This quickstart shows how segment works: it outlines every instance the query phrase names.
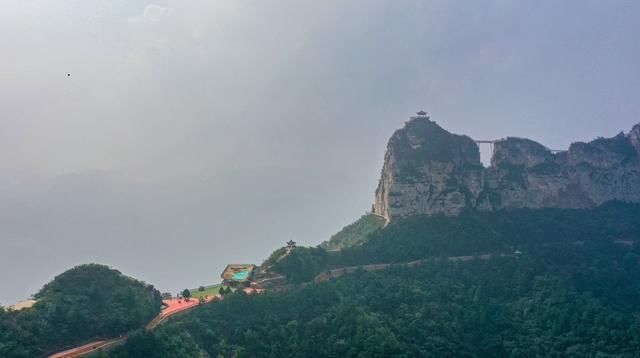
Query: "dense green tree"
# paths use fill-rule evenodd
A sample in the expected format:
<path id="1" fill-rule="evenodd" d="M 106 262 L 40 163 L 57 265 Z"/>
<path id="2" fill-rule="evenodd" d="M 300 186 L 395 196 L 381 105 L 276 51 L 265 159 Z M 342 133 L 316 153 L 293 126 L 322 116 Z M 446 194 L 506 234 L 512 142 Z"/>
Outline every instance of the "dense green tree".
<path id="1" fill-rule="evenodd" d="M 382 228 L 384 224 L 384 219 L 378 216 L 369 213 L 364 215 L 359 219 L 353 223 L 344 227 L 337 233 L 332 236 L 329 240 L 322 243 L 319 247 L 329 250 L 336 250 L 351 247 L 365 242 L 370 234 Z"/>
<path id="2" fill-rule="evenodd" d="M 271 269 L 287 276 L 291 284 L 287 291 L 255 295 L 231 294 L 224 300 L 178 316 L 151 332 L 135 334 L 126 344 L 102 356 L 125 357 L 246 357 L 450 356 L 473 357 L 528 357 L 533 356 L 640 357 L 640 228 L 640 206 L 613 202 L 591 210 L 541 209 L 491 213 L 465 212 L 457 217 L 403 218 L 369 234 L 361 244 L 330 253 L 320 248 L 298 248 L 287 255 L 274 253 L 267 261 Z M 142 326 L 159 310 L 160 298 L 153 288 L 105 267 L 88 265 L 60 275 L 37 294 L 38 302 L 34 308 L 13 313 L 0 309 L 0 357 L 29 357 L 42 355 L 61 346 Z M 387 270 L 372 272 L 361 270 L 321 284 L 308 284 L 319 273 L 335 267 L 364 265 L 375 263 L 393 263 Z M 476 255 L 474 260 L 454 261 L 451 256 Z M 478 258 L 483 252 L 496 254 L 490 259 Z M 427 259 L 409 268 L 404 262 Z M 229 287 L 219 292 L 232 292 Z"/>
<path id="3" fill-rule="evenodd" d="M 206 352 L 202 351 L 188 332 L 174 329 L 167 329 L 160 333 L 153 335 L 138 333 L 128 339 L 129 344 L 123 349 L 118 350 L 105 355 L 113 357 L 132 358 L 166 358 L 170 357 L 174 358 L 189 357 L 207 357 Z"/>
<path id="4" fill-rule="evenodd" d="M 160 328 L 155 339 L 165 336 L 164 330 L 187 333 L 196 345 L 210 356 L 229 356 L 241 352 L 247 356 L 479 356 L 483 357 L 520 356 L 636 356 L 640 349 L 640 321 L 638 317 L 637 296 L 630 296 L 622 301 L 610 300 L 610 296 L 618 296 L 619 292 L 603 293 L 600 289 L 606 278 L 595 278 L 578 288 L 572 274 L 577 268 L 596 268 L 600 259 L 608 264 L 600 269 L 602 274 L 611 274 L 620 261 L 616 254 L 608 258 L 588 259 L 577 266 L 543 258 L 548 252 L 542 251 L 535 255 L 519 258 L 508 257 L 464 262 L 433 261 L 416 268 L 395 267 L 379 272 L 359 272 L 334 281 L 292 289 L 284 293 L 270 293 L 254 296 L 232 295 L 223 301 L 186 314 Z M 635 278 L 640 272 L 634 267 L 620 283 L 633 286 L 635 295 L 640 291 Z M 566 254 L 571 247 L 556 247 L 548 250 L 558 250 Z M 155 354 L 156 348 L 148 347 L 150 353 Z M 139 350 L 142 357 L 148 351 Z"/>
<path id="5" fill-rule="evenodd" d="M 191 297 L 191 293 L 189 289 L 185 289 L 182 291 L 182 295 L 185 299 L 189 299 Z"/>
<path id="6" fill-rule="evenodd" d="M 292 286 L 285 292 L 270 292 L 256 296 L 231 295 L 221 302 L 184 314 L 149 335 L 156 339 L 172 332 L 187 333 L 190 341 L 209 356 L 296 357 L 402 356 L 511 357 L 549 356 L 640 357 L 640 246 L 640 211 L 636 205 L 612 203 L 593 210 L 529 210 L 495 213 L 465 213 L 456 218 L 435 217 L 400 220 L 375 233 L 362 245 L 331 254 L 299 247 L 300 256 L 284 257 L 291 262 L 274 265 L 298 282 L 308 281 L 324 262 L 324 269 L 343 264 L 361 265 L 379 262 L 404 262 L 428 257 L 432 258 L 412 267 L 394 265 L 384 271 L 366 272 L 362 270 L 324 283 Z M 447 260 L 446 256 L 471 255 L 486 252 L 497 253 L 493 258 L 464 261 Z M 139 348 L 131 341 L 122 350 L 139 349 L 140 354 L 159 354 L 155 347 Z M 516 246 L 523 254 L 514 255 Z"/>
<path id="7" fill-rule="evenodd" d="M 273 271 L 286 275 L 291 283 L 308 282 L 320 273 L 332 268 L 379 263 L 401 263 L 430 257 L 471 255 L 488 253 L 511 254 L 517 249 L 526 251 L 529 246 L 535 246 L 546 242 L 578 244 L 585 241 L 607 243 L 617 240 L 640 240 L 640 205 L 620 202 L 610 202 L 593 209 L 525 209 L 496 212 L 467 211 L 456 217 L 437 216 L 401 218 L 394 220 L 383 229 L 370 232 L 363 244 L 328 253 L 320 248 L 299 248 L 273 265 Z"/>
<path id="8" fill-rule="evenodd" d="M 293 283 L 300 283 L 312 280 L 317 274 L 327 267 L 328 254 L 323 248 L 311 248 L 299 247 L 290 252 L 287 256 L 274 264 L 273 269 L 278 272 L 284 273 L 289 281 Z"/>
<path id="9" fill-rule="evenodd" d="M 141 327 L 159 313 L 161 304 L 160 293 L 151 286 L 125 276 L 118 271 L 102 265 L 91 264 L 78 266 L 59 275 L 52 281 L 45 285 L 35 296 L 37 302 L 32 308 L 14 312 L 0 311 L 0 357 L 33 357 L 60 350 L 72 345 L 88 341 L 92 339 L 112 337 Z"/>

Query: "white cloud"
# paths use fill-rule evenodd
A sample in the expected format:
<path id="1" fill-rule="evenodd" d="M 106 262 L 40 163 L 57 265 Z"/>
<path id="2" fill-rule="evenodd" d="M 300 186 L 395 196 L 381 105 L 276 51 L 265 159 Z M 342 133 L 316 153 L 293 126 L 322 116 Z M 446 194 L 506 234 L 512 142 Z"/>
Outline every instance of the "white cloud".
<path id="1" fill-rule="evenodd" d="M 127 20 L 131 23 L 136 23 L 148 21 L 149 22 L 158 22 L 170 14 L 172 9 L 155 4 L 148 4 L 145 8 L 142 15 L 130 18 Z"/>

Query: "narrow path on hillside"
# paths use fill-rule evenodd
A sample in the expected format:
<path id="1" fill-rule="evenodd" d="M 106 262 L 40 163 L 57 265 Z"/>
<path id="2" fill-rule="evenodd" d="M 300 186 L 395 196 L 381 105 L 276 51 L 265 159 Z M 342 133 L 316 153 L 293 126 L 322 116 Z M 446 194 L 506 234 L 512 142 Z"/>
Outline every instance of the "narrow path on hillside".
<path id="1" fill-rule="evenodd" d="M 425 259 L 402 263 L 395 263 L 375 264 L 343 267 L 329 270 L 317 275 L 312 282 L 317 283 L 322 282 L 338 278 L 346 274 L 350 274 L 360 270 L 369 272 L 383 270 L 393 265 L 409 267 L 414 267 L 423 263 L 438 259 L 433 257 Z M 475 259 L 486 260 L 495 257 L 499 257 L 510 256 L 505 254 L 482 254 L 484 255 L 472 256 L 455 256 L 447 257 L 447 260 L 451 262 L 460 261 L 470 261 Z"/>

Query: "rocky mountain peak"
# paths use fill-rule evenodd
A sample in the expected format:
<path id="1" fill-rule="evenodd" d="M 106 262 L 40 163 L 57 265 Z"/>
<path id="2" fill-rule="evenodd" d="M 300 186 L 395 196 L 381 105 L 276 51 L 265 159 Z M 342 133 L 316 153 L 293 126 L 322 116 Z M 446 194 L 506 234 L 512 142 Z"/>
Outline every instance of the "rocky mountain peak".
<path id="1" fill-rule="evenodd" d="M 588 143 L 574 142 L 566 152 L 553 152 L 541 144 L 529 139 L 511 137 L 495 141 L 490 165 L 487 169 L 482 166 L 478 147 L 474 140 L 464 135 L 452 134 L 427 117 L 414 117 L 392 135 L 389 141 L 381 176 L 375 198 L 374 213 L 388 219 L 414 215 L 458 215 L 463 209 L 496 210 L 515 208 L 542 208 L 546 207 L 575 208 L 593 207 L 609 200 L 640 202 L 640 124 L 634 126 L 627 136 L 623 133 L 611 138 L 598 138 Z"/>
<path id="2" fill-rule="evenodd" d="M 629 134 L 629 139 L 631 143 L 635 148 L 639 156 L 640 156 L 640 123 L 635 125 L 632 129 Z"/>
<path id="3" fill-rule="evenodd" d="M 496 141 L 494 144 L 495 148 L 491 160 L 491 166 L 516 165 L 530 167 L 540 164 L 550 159 L 553 155 L 549 149 L 542 145 L 530 139 L 522 138 L 508 137 L 508 138 Z"/>

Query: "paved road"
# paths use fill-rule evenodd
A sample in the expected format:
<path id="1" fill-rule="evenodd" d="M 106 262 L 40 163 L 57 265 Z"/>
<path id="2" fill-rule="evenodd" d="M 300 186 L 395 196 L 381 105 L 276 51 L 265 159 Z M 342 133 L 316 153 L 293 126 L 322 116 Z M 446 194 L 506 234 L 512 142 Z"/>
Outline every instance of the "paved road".
<path id="1" fill-rule="evenodd" d="M 124 343 L 128 337 L 128 335 L 107 340 L 99 340 L 92 342 L 51 355 L 47 358 L 74 358 L 81 357 L 94 352 L 100 349 L 106 348 L 119 343 Z M 198 299 L 190 299 L 188 302 L 183 299 L 174 299 L 170 300 L 163 300 L 166 306 L 157 317 L 154 318 L 145 328 L 146 332 L 152 330 L 169 317 L 178 313 L 195 308 L 199 305 Z M 207 299 L 204 303 L 209 303 L 217 300 L 221 300 L 222 296 L 216 295 Z"/>
<path id="2" fill-rule="evenodd" d="M 101 340 L 92 342 L 79 347 L 74 348 L 61 352 L 49 356 L 49 358 L 72 358 L 81 357 L 87 354 L 95 351 L 99 349 L 105 348 L 124 341 L 128 338 L 123 336 L 123 337 L 116 338 L 108 340 Z"/>
<path id="3" fill-rule="evenodd" d="M 199 302 L 198 299 L 193 298 L 188 301 L 175 299 L 163 301 L 167 306 L 159 315 L 146 325 L 145 330 L 148 331 L 152 330 L 169 317 L 173 315 L 199 306 Z M 209 303 L 218 300 L 222 300 L 222 296 L 216 295 L 206 299 L 204 303 Z"/>
<path id="4" fill-rule="evenodd" d="M 199 303 L 197 299 L 192 299 L 189 301 L 175 299 L 163 301 L 167 306 L 158 316 L 148 323 L 144 330 L 148 331 L 153 330 L 166 319 L 175 314 L 197 307 Z M 115 344 L 123 342 L 129 337 L 126 336 L 107 340 L 101 340 L 93 342 L 49 356 L 48 358 L 75 358 L 84 356 L 99 349 L 108 347 Z M 394 264 L 373 264 L 371 265 L 356 266 L 344 267 L 330 270 L 316 276 L 314 280 L 317 283 L 337 278 L 361 269 L 365 271 L 377 271 L 385 269 Z M 490 254 L 475 256 L 455 256 L 446 258 L 450 261 L 469 261 L 475 259 L 480 259 L 485 260 L 495 256 L 506 256 L 503 254 L 492 255 Z M 434 260 L 434 258 L 430 258 L 394 265 L 402 265 L 412 267 L 428 261 Z M 216 295 L 207 299 L 206 304 L 223 298 L 222 296 Z M 284 277 L 275 277 L 274 279 L 280 279 Z"/>

